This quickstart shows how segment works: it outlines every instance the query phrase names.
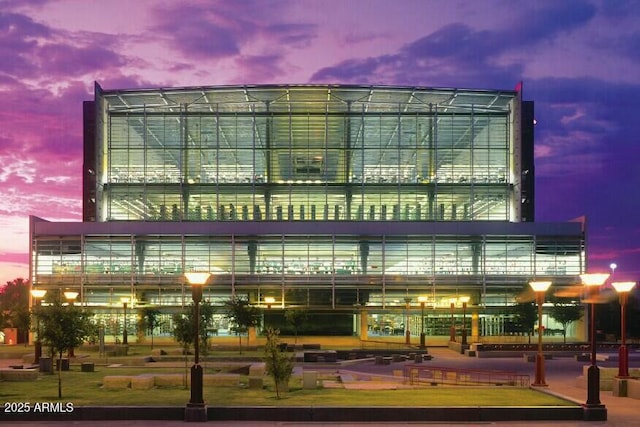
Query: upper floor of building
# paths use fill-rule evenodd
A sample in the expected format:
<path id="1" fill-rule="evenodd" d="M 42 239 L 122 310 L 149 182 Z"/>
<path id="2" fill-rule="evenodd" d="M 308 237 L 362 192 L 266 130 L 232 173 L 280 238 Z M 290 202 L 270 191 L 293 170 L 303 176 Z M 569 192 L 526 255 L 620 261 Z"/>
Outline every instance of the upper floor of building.
<path id="1" fill-rule="evenodd" d="M 300 220 L 511 221 L 533 221 L 533 103 L 522 102 L 520 92 L 375 86 L 305 85 L 297 86 L 228 86 L 104 91 L 96 84 L 95 101 L 85 103 L 84 221 L 138 220 L 142 221 L 235 220 L 260 221 Z"/>

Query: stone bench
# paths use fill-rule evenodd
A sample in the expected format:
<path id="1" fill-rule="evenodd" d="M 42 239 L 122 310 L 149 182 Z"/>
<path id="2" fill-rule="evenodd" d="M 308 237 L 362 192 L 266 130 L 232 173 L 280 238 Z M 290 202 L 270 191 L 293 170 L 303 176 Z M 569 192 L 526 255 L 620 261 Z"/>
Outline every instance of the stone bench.
<path id="1" fill-rule="evenodd" d="M 637 379 L 631 379 L 627 380 L 627 397 L 635 399 L 640 399 L 640 379 L 635 378 Z"/>
<path id="2" fill-rule="evenodd" d="M 104 376 L 102 386 L 106 389 L 121 389 L 130 388 L 131 384 L 131 376 Z"/>
<path id="3" fill-rule="evenodd" d="M 150 389 L 156 387 L 184 387 L 185 379 L 188 386 L 190 382 L 190 375 L 185 376 L 184 374 L 144 374 L 136 376 L 105 376 L 103 379 L 103 387 L 107 389 L 124 389 L 128 388 L 137 389 Z M 202 383 L 206 386 L 240 386 L 240 374 L 216 374 L 214 375 L 204 375 Z"/>
<path id="4" fill-rule="evenodd" d="M 254 363 L 249 366 L 249 376 L 252 377 L 260 377 L 265 375 L 266 370 L 266 366 L 264 362 L 260 363 Z"/>
<path id="5" fill-rule="evenodd" d="M 209 386 L 215 385 L 222 386 L 240 386 L 240 374 L 216 374 L 214 375 L 204 375 L 204 385 Z"/>
<path id="6" fill-rule="evenodd" d="M 155 379 L 153 375 L 141 375 L 137 376 L 131 377 L 131 389 L 142 390 L 146 390 L 154 388 L 155 384 Z"/>
<path id="7" fill-rule="evenodd" d="M 95 364 L 90 362 L 83 362 L 81 365 L 81 372 L 94 372 L 95 370 Z"/>
<path id="8" fill-rule="evenodd" d="M 34 381 L 38 379 L 38 371 L 35 369 L 0 369 L 0 380 L 5 381 Z"/>

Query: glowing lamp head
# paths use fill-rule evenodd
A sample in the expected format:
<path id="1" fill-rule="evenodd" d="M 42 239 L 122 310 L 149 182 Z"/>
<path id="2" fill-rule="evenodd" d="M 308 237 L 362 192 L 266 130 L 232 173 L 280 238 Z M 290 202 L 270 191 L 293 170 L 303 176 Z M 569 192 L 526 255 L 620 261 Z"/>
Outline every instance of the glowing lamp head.
<path id="1" fill-rule="evenodd" d="M 77 293 L 79 292 L 70 291 L 66 291 L 65 290 L 64 295 L 67 300 L 75 300 L 79 294 Z"/>
<path id="2" fill-rule="evenodd" d="M 422 304 L 426 303 L 428 299 L 426 296 L 419 296 L 418 298 L 418 302 L 420 302 Z"/>
<path id="3" fill-rule="evenodd" d="M 636 284 L 636 282 L 613 282 L 612 285 L 618 293 L 623 293 L 630 292 Z"/>
<path id="4" fill-rule="evenodd" d="M 184 274 L 188 282 L 192 285 L 205 285 L 208 280 L 211 274 L 212 273 L 206 272 L 189 272 Z"/>
<path id="5" fill-rule="evenodd" d="M 580 275 L 583 285 L 588 286 L 602 286 L 606 281 L 610 275 L 606 273 L 594 273 L 592 274 L 582 274 Z"/>
<path id="6" fill-rule="evenodd" d="M 531 281 L 533 282 L 529 282 L 529 284 L 533 290 L 537 293 L 538 292 L 546 292 L 551 285 L 553 283 L 549 281 Z"/>
<path id="7" fill-rule="evenodd" d="M 39 299 L 43 298 L 46 295 L 47 291 L 42 289 L 32 289 L 31 292 L 31 294 L 34 298 Z"/>
<path id="8" fill-rule="evenodd" d="M 464 304 L 468 303 L 470 301 L 470 297 L 468 296 L 463 296 L 459 297 L 459 300 Z"/>

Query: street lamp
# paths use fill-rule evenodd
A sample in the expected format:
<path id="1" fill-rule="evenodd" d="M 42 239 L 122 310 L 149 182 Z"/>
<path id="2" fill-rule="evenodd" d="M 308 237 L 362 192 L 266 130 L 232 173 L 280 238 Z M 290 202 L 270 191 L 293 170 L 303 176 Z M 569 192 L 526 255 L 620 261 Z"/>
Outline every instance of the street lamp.
<path id="1" fill-rule="evenodd" d="M 450 334 L 450 341 L 455 343 L 456 339 L 455 324 L 454 314 L 455 306 L 457 299 L 455 298 L 451 298 L 450 301 L 450 313 L 451 317 Z"/>
<path id="2" fill-rule="evenodd" d="M 461 339 L 461 343 L 464 347 L 467 343 L 466 317 L 466 311 L 468 301 L 469 303 L 470 297 L 468 296 L 462 296 L 458 298 L 462 303 L 463 313 L 462 324 Z"/>
<path id="3" fill-rule="evenodd" d="M 124 346 L 128 344 L 127 319 L 127 306 L 131 298 L 127 297 L 121 297 L 120 300 L 122 302 L 123 306 L 124 321 L 123 326 L 123 338 L 122 342 Z"/>
<path id="4" fill-rule="evenodd" d="M 426 345 L 425 344 L 425 331 L 424 327 L 425 325 L 424 312 L 425 304 L 427 300 L 427 297 L 423 296 L 419 296 L 418 299 L 421 309 L 421 324 L 420 343 L 420 347 L 421 349 L 425 349 Z"/>
<path id="5" fill-rule="evenodd" d="M 543 330 L 542 323 L 542 309 L 544 302 L 544 297 L 546 292 L 551 285 L 551 281 L 531 281 L 529 284 L 536 294 L 536 301 L 538 309 L 538 346 L 535 363 L 536 367 L 535 372 L 535 378 L 533 386 L 547 386 L 545 379 L 545 371 L 542 341 Z"/>
<path id="6" fill-rule="evenodd" d="M 267 308 L 270 309 L 271 309 L 272 304 L 276 303 L 275 302 L 275 298 L 273 297 L 265 297 L 264 300 L 267 305 Z"/>
<path id="7" fill-rule="evenodd" d="M 625 309 L 627 302 L 628 294 L 636 284 L 635 282 L 613 282 L 612 285 L 619 295 L 621 314 L 621 345 L 619 348 L 619 363 L 618 378 L 629 378 L 628 363 L 628 350 L 626 346 L 626 309 Z"/>
<path id="8" fill-rule="evenodd" d="M 588 369 L 587 386 L 587 396 L 586 407 L 595 408 L 603 407 L 600 401 L 600 376 L 599 369 L 596 364 L 596 341 L 595 318 L 595 303 L 590 297 L 590 335 L 591 357 L 591 364 Z M 590 290 L 602 286 L 608 278 L 610 274 L 598 273 L 592 274 L 584 274 L 580 275 L 583 285 Z"/>
<path id="9" fill-rule="evenodd" d="M 191 286 L 194 309 L 195 336 L 194 341 L 194 364 L 191 368 L 191 389 L 190 400 L 187 404 L 185 412 L 185 421 L 198 421 L 203 422 L 207 420 L 207 412 L 203 397 L 203 369 L 199 362 L 200 320 L 200 303 L 202 299 L 203 289 L 211 274 L 207 272 L 192 272 L 185 273 L 185 277 Z"/>
<path id="10" fill-rule="evenodd" d="M 405 315 L 406 313 L 405 319 L 406 317 L 405 324 L 405 344 L 410 346 L 411 342 L 410 317 L 410 304 L 412 299 L 409 297 L 405 297 L 404 302 L 405 300 L 405 309 L 406 307 Z"/>
<path id="11" fill-rule="evenodd" d="M 63 293 L 69 304 L 69 306 L 73 306 L 76 299 L 79 294 L 78 292 L 72 291 L 65 291 Z M 75 357 L 74 350 L 74 348 L 69 348 L 68 355 L 70 357 Z"/>
<path id="12" fill-rule="evenodd" d="M 38 364 L 42 353 L 42 345 L 40 337 L 40 320 L 38 315 L 36 322 L 36 331 L 37 335 L 34 348 L 34 364 Z M 41 307 L 41 301 L 45 296 L 47 291 L 42 289 L 32 289 L 31 292 L 32 297 L 34 298 L 36 307 Z"/>
<path id="13" fill-rule="evenodd" d="M 75 300 L 79 294 L 78 292 L 70 291 L 66 291 L 63 293 L 69 304 L 69 305 L 73 305 L 75 301 Z"/>

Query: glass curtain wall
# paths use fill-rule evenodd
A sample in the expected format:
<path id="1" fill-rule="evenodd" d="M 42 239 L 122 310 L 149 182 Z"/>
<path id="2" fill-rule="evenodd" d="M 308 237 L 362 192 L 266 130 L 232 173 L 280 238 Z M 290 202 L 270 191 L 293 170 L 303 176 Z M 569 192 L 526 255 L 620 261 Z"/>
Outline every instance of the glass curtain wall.
<path id="1" fill-rule="evenodd" d="M 511 147 L 508 111 L 491 113 L 474 111 L 473 106 L 462 112 L 448 113 L 447 109 L 434 106 L 409 113 L 402 104 L 389 104 L 385 113 L 369 112 L 370 105 L 349 105 L 347 111 L 335 111 L 337 105 L 317 102 L 305 110 L 299 106 L 271 104 L 248 103 L 248 112 L 222 110 L 212 104 L 207 112 L 180 107 L 159 113 L 156 108 L 134 112 L 113 112 L 108 116 L 106 175 L 106 181 L 101 183 L 104 199 L 101 220 L 192 221 L 309 221 L 345 220 L 366 221 L 466 221 L 509 220 L 513 186 L 508 179 Z"/>

